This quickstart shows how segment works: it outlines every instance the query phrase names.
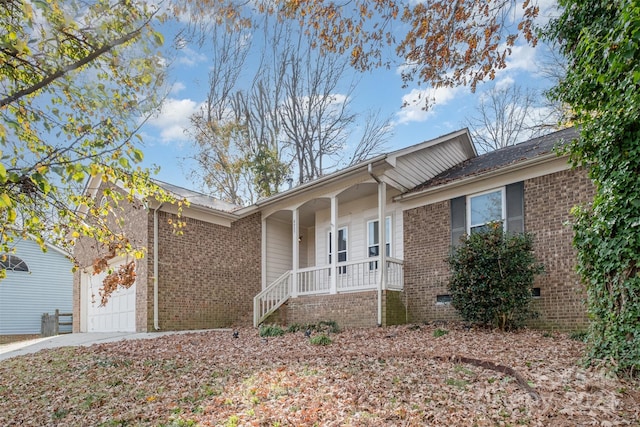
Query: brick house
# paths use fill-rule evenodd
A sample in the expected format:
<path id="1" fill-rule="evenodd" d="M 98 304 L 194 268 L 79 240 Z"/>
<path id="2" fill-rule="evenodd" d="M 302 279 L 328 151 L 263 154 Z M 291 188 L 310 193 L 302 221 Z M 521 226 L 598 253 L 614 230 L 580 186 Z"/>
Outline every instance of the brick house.
<path id="1" fill-rule="evenodd" d="M 74 332 L 122 331 L 191 330 L 251 323 L 252 297 L 260 291 L 260 213 L 251 213 L 241 217 L 231 213 L 237 207 L 185 189 L 164 183 L 158 183 L 166 190 L 174 194 L 176 198 L 189 200 L 190 206 L 183 211 L 183 218 L 187 224 L 182 235 L 176 235 L 169 220 L 175 221 L 177 212 L 174 205 L 139 201 L 121 207 L 126 221 L 119 231 L 125 234 L 135 247 L 147 247 L 147 255 L 136 263 L 136 282 L 130 289 L 116 291 L 105 306 L 100 306 L 99 289 L 105 274 L 93 276 L 91 265 L 98 254 L 94 241 L 85 238 L 76 243 L 75 254 L 83 268 L 74 275 Z M 116 185 L 103 183 L 98 176 L 88 183 L 87 187 L 98 199 L 106 187 L 118 190 Z M 115 267 L 127 260 L 113 259 L 110 266 Z"/>
<path id="2" fill-rule="evenodd" d="M 238 208 L 181 188 L 162 183 L 167 190 L 190 200 L 192 205 L 183 212 L 187 225 L 183 236 L 173 235 L 166 221 L 176 215 L 171 205 L 142 204 L 132 209 L 125 232 L 148 249 L 148 256 L 138 264 L 137 283 L 123 303 L 100 308 L 92 307 L 91 296 L 102 281 L 87 272 L 76 274 L 74 307 L 77 331 L 125 328 L 141 331 L 208 328 L 264 322 L 301 323 L 332 319 L 343 326 L 362 327 L 455 318 L 455 314 L 447 302 L 447 266 L 445 260 L 452 242 L 484 221 L 504 220 L 507 230 L 525 230 L 536 234 L 536 251 L 548 272 L 538 279 L 536 305 L 541 314 L 535 325 L 573 330 L 586 322 L 578 278 L 573 271 L 575 256 L 571 247 L 572 231 L 566 224 L 572 206 L 590 201 L 594 190 L 584 171 L 570 169 L 566 158 L 555 155 L 553 145 L 577 137 L 572 128 L 478 157 L 466 129 L 362 162 L 260 201 L 250 207 Z M 89 266 L 93 254 L 87 245 L 77 251 Z M 92 188 L 98 198 L 104 183 Z M 478 216 L 478 206 L 488 211 Z"/>

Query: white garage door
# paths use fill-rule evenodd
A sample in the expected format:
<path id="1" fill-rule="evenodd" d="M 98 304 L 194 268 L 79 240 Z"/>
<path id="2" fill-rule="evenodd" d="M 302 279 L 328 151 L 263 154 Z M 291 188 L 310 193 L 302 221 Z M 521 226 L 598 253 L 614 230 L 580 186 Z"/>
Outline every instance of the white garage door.
<path id="1" fill-rule="evenodd" d="M 87 278 L 88 285 L 87 300 L 87 332 L 135 332 L 135 305 L 136 283 L 127 289 L 120 288 L 110 296 L 108 303 L 104 306 L 100 306 L 101 300 L 99 290 L 102 286 L 102 282 L 107 273 L 103 273 L 99 275 L 92 275 Z M 113 268 L 118 268 L 116 264 Z"/>

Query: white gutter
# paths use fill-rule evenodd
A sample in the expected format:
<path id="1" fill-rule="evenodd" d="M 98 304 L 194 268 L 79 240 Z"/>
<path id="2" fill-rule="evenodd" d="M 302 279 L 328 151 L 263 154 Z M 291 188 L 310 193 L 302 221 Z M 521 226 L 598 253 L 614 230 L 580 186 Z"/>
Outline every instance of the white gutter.
<path id="1" fill-rule="evenodd" d="M 384 265 L 382 263 L 382 257 L 381 256 L 380 269 L 380 279 L 377 285 L 377 323 L 378 327 L 382 327 L 382 288 L 383 280 L 385 273 Z M 382 183 L 380 179 L 373 174 L 372 165 L 370 162 L 367 166 L 367 171 L 370 176 L 380 185 Z M 386 226 L 384 217 L 381 221 L 379 217 L 378 221 L 379 233 L 381 228 Z M 379 255 L 386 249 L 385 245 L 379 242 Z M 378 197 L 378 203 L 380 203 L 380 197 Z M 379 186 L 378 188 L 378 194 L 380 191 Z M 378 209 L 380 212 L 380 205 Z"/>
<path id="2" fill-rule="evenodd" d="M 158 274 L 159 268 L 158 245 L 158 210 L 162 207 L 164 203 L 161 203 L 158 207 L 154 209 L 153 218 L 153 240 L 154 238 L 153 249 L 154 253 L 153 260 L 153 314 L 154 330 L 157 331 L 160 329 L 159 324 L 158 290 Z"/>

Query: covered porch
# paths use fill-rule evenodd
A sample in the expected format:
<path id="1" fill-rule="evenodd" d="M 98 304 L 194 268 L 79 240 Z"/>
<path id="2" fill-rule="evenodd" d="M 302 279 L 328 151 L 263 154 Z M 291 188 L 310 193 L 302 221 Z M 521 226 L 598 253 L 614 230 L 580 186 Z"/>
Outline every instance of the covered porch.
<path id="1" fill-rule="evenodd" d="M 283 192 L 256 204 L 262 215 L 261 255 L 262 263 L 262 290 L 254 299 L 254 326 L 258 325 L 287 302 L 298 307 L 305 301 L 315 301 L 304 309 L 335 307 L 330 301 L 354 301 L 366 295 L 370 308 L 365 315 L 371 324 L 383 325 L 383 313 L 387 296 L 396 301 L 400 301 L 404 285 L 403 222 L 402 208 L 394 199 L 447 169 L 475 155 L 467 130 L 462 130 L 369 160 Z M 338 308 L 344 314 L 352 308 L 347 304 Z M 322 315 L 332 316 L 330 309 Z"/>
<path id="2" fill-rule="evenodd" d="M 334 294 L 377 291 L 381 294 L 386 289 L 401 291 L 403 286 L 403 269 L 401 237 L 401 216 L 395 212 L 391 199 L 399 191 L 387 187 L 386 183 L 375 181 L 371 175 L 333 193 L 313 196 L 290 208 L 275 211 L 264 217 L 262 225 L 263 259 L 263 290 L 254 299 L 254 325 L 258 325 L 289 299 L 313 295 L 326 295 L 328 299 Z M 377 323 L 383 322 L 379 314 Z"/>

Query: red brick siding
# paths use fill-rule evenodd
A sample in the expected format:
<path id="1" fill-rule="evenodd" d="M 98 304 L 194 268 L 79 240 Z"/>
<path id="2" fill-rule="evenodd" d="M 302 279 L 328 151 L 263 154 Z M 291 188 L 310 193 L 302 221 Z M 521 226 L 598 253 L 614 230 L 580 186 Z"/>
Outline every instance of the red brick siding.
<path id="1" fill-rule="evenodd" d="M 437 295 L 448 293 L 449 268 L 446 260 L 450 246 L 451 235 L 450 228 L 450 206 L 448 201 L 441 202 L 404 211 L 404 272 L 405 282 L 404 287 L 406 295 L 408 315 L 408 320 L 413 323 L 437 320 L 452 320 L 457 319 L 456 312 L 448 305 L 436 304 Z"/>
<path id="2" fill-rule="evenodd" d="M 536 299 L 534 305 L 541 315 L 532 325 L 545 328 L 574 329 L 585 328 L 587 323 L 584 288 L 575 272 L 576 253 L 572 245 L 573 233 L 570 223 L 572 219 L 570 211 L 574 205 L 590 203 L 595 193 L 595 188 L 584 170 L 565 171 L 525 181 L 525 228 L 534 235 L 536 256 L 545 264 L 545 273 L 537 278 L 535 286 L 541 288 L 541 297 Z"/>
<path id="3" fill-rule="evenodd" d="M 575 272 L 575 252 L 572 247 L 573 232 L 567 222 L 571 220 L 570 209 L 577 204 L 590 202 L 595 190 L 584 170 L 569 170 L 525 181 L 525 229 L 534 235 L 536 256 L 545 264 L 546 273 L 537 279 L 535 286 L 541 288 L 541 297 L 535 300 L 534 305 L 541 317 L 531 322 L 531 326 L 568 330 L 584 328 L 586 324 L 585 308 L 582 302 L 584 298 L 579 280 Z M 450 201 L 445 201 L 404 211 L 405 288 L 410 322 L 457 319 L 456 313 L 450 305 L 436 305 L 436 294 L 447 294 L 448 268 L 446 260 L 450 244 Z"/>
<path id="4" fill-rule="evenodd" d="M 372 327 L 377 325 L 377 292 L 368 292 L 348 293 L 323 296 L 304 296 L 290 299 L 287 305 L 287 313 L 286 317 L 289 324 L 299 324 L 316 323 L 320 321 L 336 321 L 340 328 L 351 327 Z"/>
<path id="5" fill-rule="evenodd" d="M 167 220 L 176 218 L 170 214 L 161 211 L 158 216 L 159 230 L 159 277 L 158 281 L 159 297 L 159 325 L 161 330 L 187 330 L 226 327 L 237 325 L 252 325 L 253 296 L 261 290 L 261 216 L 257 214 L 235 222 L 229 227 L 188 218 L 182 235 L 175 235 Z M 153 279 L 149 277 L 149 304 L 147 323 L 153 325 Z M 151 241 L 148 263 L 149 268 L 152 272 L 153 246 Z M 153 225 L 150 220 L 150 237 Z"/>
<path id="6" fill-rule="evenodd" d="M 376 327 L 378 323 L 377 298 L 377 290 L 367 292 L 344 293 L 332 295 L 301 296 L 296 298 L 292 298 L 276 312 L 277 316 L 268 318 L 266 323 L 282 321 L 289 325 L 298 324 L 312 324 L 321 321 L 334 321 L 342 328 Z M 383 298 L 383 325 L 398 323 L 397 319 L 405 316 L 404 309 L 399 301 L 398 292 L 392 291 L 385 291 Z"/>

